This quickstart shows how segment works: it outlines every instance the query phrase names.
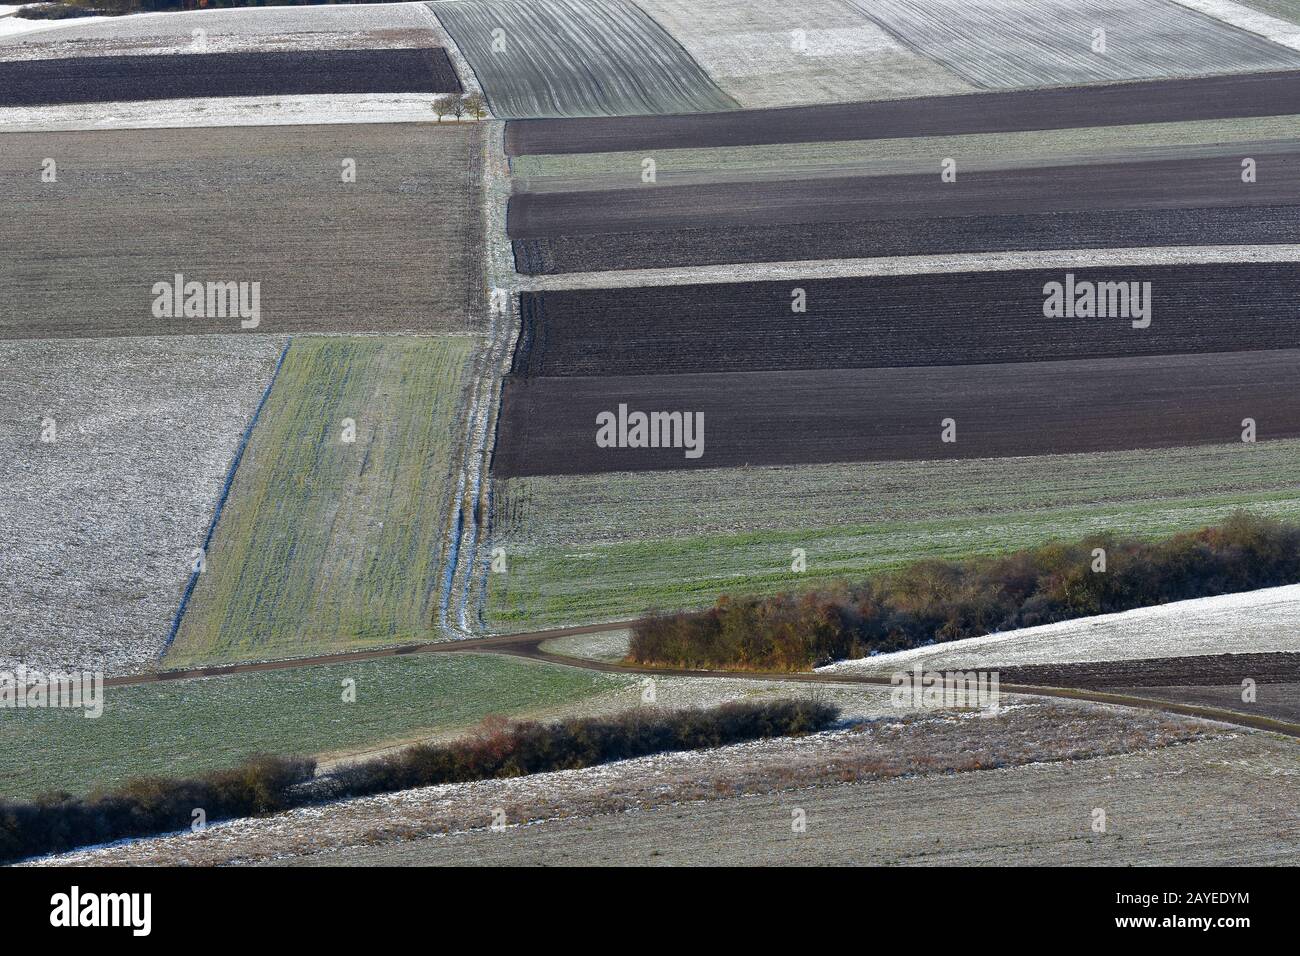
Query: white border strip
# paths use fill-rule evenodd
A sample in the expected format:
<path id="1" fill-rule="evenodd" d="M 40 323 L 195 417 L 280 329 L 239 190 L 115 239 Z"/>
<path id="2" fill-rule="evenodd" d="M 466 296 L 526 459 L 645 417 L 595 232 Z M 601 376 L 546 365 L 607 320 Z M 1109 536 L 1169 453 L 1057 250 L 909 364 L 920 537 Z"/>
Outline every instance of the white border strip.
<path id="1" fill-rule="evenodd" d="M 1300 244 L 1218 245 L 1022 251 L 916 256 L 747 263 L 619 271 L 576 273 L 523 278 L 520 286 L 531 291 L 774 281 L 790 279 L 863 277 L 979 271 L 1003 271 L 1056 268 L 1270 262 L 1300 262 Z"/>

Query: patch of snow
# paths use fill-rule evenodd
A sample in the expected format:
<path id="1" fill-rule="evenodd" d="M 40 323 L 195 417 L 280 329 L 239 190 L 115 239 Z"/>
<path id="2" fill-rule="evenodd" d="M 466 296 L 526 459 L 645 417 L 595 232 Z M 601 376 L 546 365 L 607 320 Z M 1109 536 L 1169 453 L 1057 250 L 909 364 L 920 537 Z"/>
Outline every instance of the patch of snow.
<path id="1" fill-rule="evenodd" d="M 321 94 L 279 96 L 222 97 L 6 108 L 0 109 L 0 132 L 43 132 L 112 129 L 221 127 L 228 126 L 307 125 L 358 123 L 436 122 L 431 107 L 435 94 L 387 93 Z"/>
<path id="2" fill-rule="evenodd" d="M 50 20 L 28 19 L 0 13 L 0 40 L 35 33 L 67 28 L 114 19 L 110 17 L 95 16 L 63 20 Z M 0 7 L 0 11 L 8 9 L 11 14 L 21 7 Z"/>
<path id="3" fill-rule="evenodd" d="M 918 666 L 940 670 L 1043 663 L 1076 663 L 1237 653 L 1300 652 L 1300 584 L 1191 600 L 992 634 L 828 665 L 819 671 L 884 675 Z"/>
<path id="4" fill-rule="evenodd" d="M 1250 33 L 1260 36 L 1294 50 L 1300 50 L 1300 25 L 1284 20 L 1227 0 L 1173 0 L 1178 4 Z"/>

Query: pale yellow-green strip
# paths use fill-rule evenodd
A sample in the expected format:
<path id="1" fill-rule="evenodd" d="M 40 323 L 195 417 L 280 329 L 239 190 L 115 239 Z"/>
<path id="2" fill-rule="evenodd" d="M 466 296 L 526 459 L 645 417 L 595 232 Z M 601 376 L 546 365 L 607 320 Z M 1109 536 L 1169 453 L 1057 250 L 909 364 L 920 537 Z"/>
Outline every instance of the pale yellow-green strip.
<path id="1" fill-rule="evenodd" d="M 165 663 L 169 666 L 285 657 L 434 638 L 453 470 L 457 417 L 472 347 L 469 338 L 294 338 L 240 466 L 194 594 Z M 349 422 L 355 423 L 355 440 L 347 442 Z"/>

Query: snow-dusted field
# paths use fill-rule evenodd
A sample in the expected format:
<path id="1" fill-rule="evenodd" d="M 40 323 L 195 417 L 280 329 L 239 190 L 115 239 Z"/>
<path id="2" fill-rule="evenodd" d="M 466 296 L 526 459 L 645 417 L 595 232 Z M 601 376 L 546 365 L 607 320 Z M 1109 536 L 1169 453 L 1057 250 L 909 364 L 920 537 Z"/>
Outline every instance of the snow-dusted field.
<path id="1" fill-rule="evenodd" d="M 0 132 L 40 132 L 164 128 L 207 128 L 237 126 L 255 126 L 435 122 L 430 94 L 392 93 L 364 93 L 356 94 L 319 94 L 202 98 L 115 103 L 96 103 L 0 108 Z"/>
<path id="2" fill-rule="evenodd" d="M 73 56 L 201 52 L 225 52 L 246 50 L 323 49 L 429 46 L 438 44 L 432 19 L 419 3 L 382 4 L 241 8 L 186 12 L 141 13 L 118 17 L 93 17 L 59 21 L 10 19 L 24 25 L 21 29 L 10 23 L 0 27 L 0 61 Z"/>
<path id="3" fill-rule="evenodd" d="M 21 664 L 40 669 L 101 669 L 111 674 L 142 670 L 156 661 L 237 444 L 270 378 L 284 340 L 280 336 L 205 335 L 180 337 L 0 341 L 0 617 L 0 670 Z"/>
<path id="4" fill-rule="evenodd" d="M 1180 5 L 1205 14 L 1230 25 L 1266 38 L 1295 50 L 1300 50 L 1300 25 L 1289 21 L 1229 0 L 1172 0 Z"/>
<path id="5" fill-rule="evenodd" d="M 495 116 L 504 118 L 632 115 L 726 110 L 737 106 L 660 25 L 629 0 L 457 0 L 428 4 L 456 46 L 470 63 Z"/>
<path id="6" fill-rule="evenodd" d="M 1300 584 L 1180 602 L 989 635 L 830 665 L 821 671 L 883 675 L 920 666 L 927 669 L 962 669 L 1042 663 L 1072 663 L 1237 653 L 1300 652 Z"/>
<path id="7" fill-rule="evenodd" d="M 797 4 L 727 0 L 637 0 L 638 5 L 668 30 L 723 90 L 748 109 L 802 104 L 884 99 L 970 91 L 973 86 L 940 64 L 917 54 L 863 15 L 836 0 L 802 0 Z"/>
<path id="8" fill-rule="evenodd" d="M 625 629 L 598 633 L 577 635 L 558 638 L 544 642 L 541 646 L 542 651 L 565 656 L 602 661 L 619 661 L 627 655 L 631 631 Z"/>
<path id="9" fill-rule="evenodd" d="M 26 38 L 32 35 L 68 27 L 71 23 L 82 24 L 101 22 L 111 19 L 107 17 L 91 17 L 60 21 L 22 18 L 14 15 L 23 5 L 0 5 L 0 51 L 4 49 L 12 38 Z M 4 53 L 0 52 L 0 59 L 4 59 Z"/>
<path id="10" fill-rule="evenodd" d="M 945 64 L 977 86 L 990 89 L 1079 84 L 1149 78 L 1189 76 L 1295 69 L 1300 65 L 1296 50 L 1164 0 L 995 0 L 979 4 L 963 0 L 847 0 L 855 7 L 921 53 Z M 1099 48 L 1103 38 L 1093 31 L 1104 30 L 1104 49 Z"/>

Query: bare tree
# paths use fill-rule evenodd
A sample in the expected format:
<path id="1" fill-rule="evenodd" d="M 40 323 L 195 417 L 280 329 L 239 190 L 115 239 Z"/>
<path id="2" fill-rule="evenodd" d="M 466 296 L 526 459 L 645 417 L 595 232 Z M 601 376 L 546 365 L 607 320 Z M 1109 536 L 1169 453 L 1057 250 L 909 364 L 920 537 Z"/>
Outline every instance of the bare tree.
<path id="1" fill-rule="evenodd" d="M 487 105 L 482 95 L 476 92 L 468 94 L 464 97 L 464 102 L 467 112 L 477 120 L 481 120 L 487 113 Z"/>
<path id="2" fill-rule="evenodd" d="M 458 97 L 451 97 L 448 107 L 449 112 L 459 121 L 465 114 L 467 108 L 465 98 L 457 96 Z"/>
<path id="3" fill-rule="evenodd" d="M 459 102 L 458 98 L 453 96 L 437 96 L 432 103 L 432 108 L 438 118 L 438 122 L 441 122 L 443 117 L 453 111 L 453 104 Z"/>

